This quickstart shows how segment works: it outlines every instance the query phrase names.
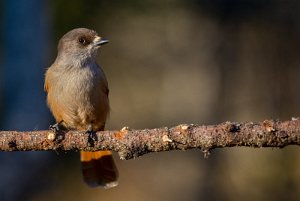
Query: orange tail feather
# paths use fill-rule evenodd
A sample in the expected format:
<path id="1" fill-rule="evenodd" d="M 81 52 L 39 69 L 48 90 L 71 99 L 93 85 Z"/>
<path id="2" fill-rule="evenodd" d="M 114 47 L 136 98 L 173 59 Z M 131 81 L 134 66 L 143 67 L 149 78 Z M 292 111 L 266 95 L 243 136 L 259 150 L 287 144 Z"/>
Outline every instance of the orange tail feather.
<path id="1" fill-rule="evenodd" d="M 118 172 L 115 164 L 113 159 L 111 151 L 105 151 L 87 152 L 81 151 L 80 153 L 81 157 L 81 161 L 83 177 L 85 182 L 90 186 L 93 187 L 101 186 L 105 188 L 110 188 L 118 185 Z"/>

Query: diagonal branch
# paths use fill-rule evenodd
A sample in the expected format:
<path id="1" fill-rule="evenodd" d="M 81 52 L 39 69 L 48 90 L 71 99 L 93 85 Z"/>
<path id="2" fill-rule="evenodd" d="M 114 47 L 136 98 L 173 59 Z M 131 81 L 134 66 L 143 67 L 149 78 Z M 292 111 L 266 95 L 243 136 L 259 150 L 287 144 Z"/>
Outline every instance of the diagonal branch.
<path id="1" fill-rule="evenodd" d="M 119 131 L 102 131 L 89 135 L 84 132 L 74 131 L 61 131 L 56 134 L 50 130 L 42 131 L 21 132 L 11 131 L 0 131 L 0 151 L 61 150 L 84 150 L 88 151 L 105 150 L 110 150 L 118 152 L 121 159 L 130 159 L 151 152 L 155 152 L 177 150 L 185 150 L 195 148 L 199 148 L 205 153 L 209 153 L 210 150 L 217 148 L 238 146 L 257 147 L 276 147 L 281 148 L 290 145 L 300 145 L 300 119 L 293 118 L 292 120 L 283 122 L 279 121 L 266 120 L 260 123 L 243 123 L 227 122 L 216 125 L 202 126 L 185 124 L 170 128 L 165 127 L 161 128 L 137 130 L 132 130 L 125 127 Z"/>

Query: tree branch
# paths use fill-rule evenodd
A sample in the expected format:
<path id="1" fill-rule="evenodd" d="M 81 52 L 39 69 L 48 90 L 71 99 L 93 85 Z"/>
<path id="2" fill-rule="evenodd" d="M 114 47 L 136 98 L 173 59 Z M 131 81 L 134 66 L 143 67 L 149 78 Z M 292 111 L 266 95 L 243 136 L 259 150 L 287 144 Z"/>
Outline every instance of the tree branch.
<path id="1" fill-rule="evenodd" d="M 105 150 L 110 150 L 118 152 L 121 159 L 129 159 L 137 157 L 150 152 L 155 152 L 177 150 L 184 150 L 198 148 L 206 153 L 215 148 L 239 146 L 256 147 L 275 147 L 282 148 L 288 145 L 300 145 L 300 119 L 294 118 L 290 121 L 281 122 L 279 121 L 266 120 L 260 123 L 243 123 L 227 122 L 216 125 L 202 126 L 185 124 L 170 128 L 165 127 L 161 128 L 137 130 L 132 130 L 125 127 L 119 131 L 102 131 L 89 135 L 84 132 L 76 131 L 60 131 L 56 133 L 48 130 L 44 131 L 18 132 L 14 131 L 0 131 L 0 151 L 4 151 L 59 150 L 84 150 L 88 151 Z"/>

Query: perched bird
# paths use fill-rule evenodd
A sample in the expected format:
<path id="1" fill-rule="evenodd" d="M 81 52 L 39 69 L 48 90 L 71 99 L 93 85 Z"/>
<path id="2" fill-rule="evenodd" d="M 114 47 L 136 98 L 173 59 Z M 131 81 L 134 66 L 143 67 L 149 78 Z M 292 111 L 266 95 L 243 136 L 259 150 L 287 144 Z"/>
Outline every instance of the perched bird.
<path id="1" fill-rule="evenodd" d="M 53 64 L 47 70 L 45 80 L 44 88 L 47 93 L 47 102 L 57 123 L 53 126 L 57 128 L 62 127 L 72 130 L 87 131 L 87 133 L 104 130 L 106 120 L 109 113 L 109 100 L 108 96 L 109 92 L 107 80 L 102 68 L 96 62 L 96 58 L 97 50 L 104 44 L 108 43 L 108 41 L 99 37 L 95 31 L 84 28 L 78 28 L 70 31 L 61 38 L 58 45 L 58 52 L 57 57 Z M 100 186 L 107 188 L 113 187 L 117 185 L 118 173 L 110 151 L 103 151 L 89 152 L 81 151 L 80 154 L 84 181 L 91 187 Z"/>

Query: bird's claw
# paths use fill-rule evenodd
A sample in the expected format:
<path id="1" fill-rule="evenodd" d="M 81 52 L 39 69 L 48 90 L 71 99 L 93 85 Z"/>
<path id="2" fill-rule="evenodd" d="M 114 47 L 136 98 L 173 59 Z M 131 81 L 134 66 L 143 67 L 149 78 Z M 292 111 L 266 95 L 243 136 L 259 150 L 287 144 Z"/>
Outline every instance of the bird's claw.
<path id="1" fill-rule="evenodd" d="M 59 127 L 59 123 L 55 123 L 57 124 L 50 125 L 49 128 L 51 130 L 55 132 L 55 133 L 59 132 L 60 128 Z"/>
<path id="2" fill-rule="evenodd" d="M 62 122 L 60 122 L 49 126 L 49 129 L 53 131 L 54 137 L 53 135 L 53 140 L 57 141 L 61 141 L 63 139 L 63 135 L 62 135 L 58 132 L 61 131 L 60 127 L 60 123 Z"/>

